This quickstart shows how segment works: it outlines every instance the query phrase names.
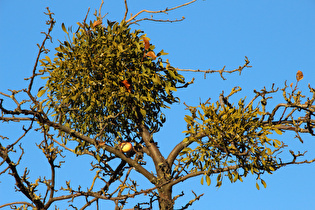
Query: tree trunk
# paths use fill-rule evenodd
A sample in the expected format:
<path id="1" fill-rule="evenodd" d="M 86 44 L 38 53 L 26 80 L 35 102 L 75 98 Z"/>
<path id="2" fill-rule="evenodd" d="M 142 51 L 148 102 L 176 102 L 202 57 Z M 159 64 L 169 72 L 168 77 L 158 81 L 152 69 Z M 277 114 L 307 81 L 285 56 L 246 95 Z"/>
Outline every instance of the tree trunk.
<path id="1" fill-rule="evenodd" d="M 159 203 L 159 209 L 162 210 L 173 210 L 174 206 L 174 203 L 172 199 L 172 187 L 168 185 L 166 185 L 158 189 L 159 197 L 158 201 Z"/>

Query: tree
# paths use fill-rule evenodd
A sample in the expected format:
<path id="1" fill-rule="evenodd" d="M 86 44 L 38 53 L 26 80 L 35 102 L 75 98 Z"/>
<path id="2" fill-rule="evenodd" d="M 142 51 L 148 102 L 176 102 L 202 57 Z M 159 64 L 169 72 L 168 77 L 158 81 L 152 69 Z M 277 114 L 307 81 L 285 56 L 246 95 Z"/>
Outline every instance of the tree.
<path id="1" fill-rule="evenodd" d="M 1 94 L 5 99 L 13 100 L 17 107 L 7 108 L 1 99 L 2 121 L 7 122 L 26 121 L 27 126 L 23 127 L 24 133 L 19 139 L 8 142 L 2 135 L 1 151 L 3 175 L 9 174 L 15 178 L 17 189 L 31 201 L 17 204 L 45 209 L 61 200 L 74 200 L 80 196 L 88 198 L 84 207 L 100 200 L 113 200 L 117 208 L 123 207 L 125 202 L 140 194 L 150 195 L 149 206 L 157 199 L 161 209 L 172 209 L 176 199 L 183 195 L 172 195 L 172 186 L 199 175 L 209 185 L 212 177 L 216 175 L 216 186 L 221 186 L 224 175 L 232 182 L 241 180 L 249 174 L 254 174 L 263 186 L 267 185 L 260 177 L 265 172 L 270 173 L 286 165 L 314 162 L 302 159 L 304 154 L 292 152 L 292 160 L 284 161 L 279 158 L 279 154 L 286 146 L 284 142 L 270 138 L 270 134 L 275 133 L 280 134 L 287 131 L 295 132 L 298 138 L 302 141 L 299 134 L 306 133 L 313 135 L 314 117 L 314 90 L 310 86 L 311 97 L 304 100 L 302 94 L 298 89 L 298 84 L 303 78 L 303 72 L 298 72 L 295 84 L 286 85 L 282 90 L 273 87 L 255 91 L 256 96 L 248 101 L 241 99 L 235 105 L 230 102 L 231 95 L 237 95 L 241 88 L 234 88 L 229 95 L 222 93 L 217 102 L 200 102 L 199 106 L 186 106 L 190 113 L 184 117 L 187 123 L 186 138 L 179 142 L 168 156 L 163 157 L 157 145 L 159 141 L 154 138 L 154 134 L 158 132 L 165 120 L 163 113 L 164 108 L 179 100 L 173 94 L 176 89 L 189 88 L 193 81 L 187 82 L 179 72 L 186 70 L 172 67 L 168 61 L 163 60 L 164 51 L 156 52 L 152 44 L 154 40 L 150 40 L 139 31 L 130 29 L 130 25 L 136 18 L 127 19 L 128 8 L 126 3 L 126 12 L 123 21 L 102 23 L 103 18 L 99 12 L 95 21 L 88 22 L 84 19 L 72 36 L 63 24 L 63 30 L 69 35 L 69 39 L 61 42 L 54 57 L 39 58 L 46 50 L 44 42 L 50 38 L 50 33 L 54 24 L 53 14 L 48 10 L 49 28 L 44 41 L 40 48 L 36 62 L 28 87 Z M 38 146 L 44 153 L 51 167 L 51 177 L 39 177 L 34 182 L 27 179 L 29 171 L 19 172 L 18 167 L 20 160 L 23 156 L 24 148 L 20 147 L 21 157 L 14 161 L 13 151 L 19 149 L 18 144 L 22 142 L 24 136 L 33 129 L 40 131 L 43 136 Z M 87 190 L 68 182 L 63 183 L 61 190 L 56 188 L 56 169 L 63 166 L 60 161 L 66 161 L 64 149 L 79 156 L 86 155 L 95 159 L 91 165 L 95 172 L 95 177 Z M 134 169 L 150 181 L 153 187 L 142 190 L 137 189 L 137 180 L 131 179 Z M 224 73 L 240 72 L 250 64 L 246 57 L 244 66 L 227 72 L 224 68 L 217 71 L 187 70 L 208 73 L 219 73 L 224 80 Z M 283 91 L 284 101 L 270 108 L 270 95 L 278 91 Z M 38 91 L 33 89 L 35 78 L 46 75 L 47 83 Z M 131 151 L 125 152 L 120 143 L 130 142 L 134 145 Z M 186 208 L 202 196 L 197 194 L 194 199 L 181 208 Z M 151 172 L 147 169 L 152 159 L 155 171 Z M 41 187 L 45 188 L 41 195 L 37 192 Z M 21 93 L 25 93 L 27 98 L 20 98 Z M 139 203 L 138 208 L 143 208 L 143 204 Z M 38 61 L 42 66 L 38 71 Z"/>

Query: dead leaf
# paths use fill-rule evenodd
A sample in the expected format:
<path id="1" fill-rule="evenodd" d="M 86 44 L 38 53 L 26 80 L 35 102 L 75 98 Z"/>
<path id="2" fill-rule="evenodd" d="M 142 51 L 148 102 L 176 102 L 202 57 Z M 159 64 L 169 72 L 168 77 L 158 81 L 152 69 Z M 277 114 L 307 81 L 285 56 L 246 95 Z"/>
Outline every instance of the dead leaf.
<path id="1" fill-rule="evenodd" d="M 131 86 L 127 80 L 123 80 L 121 83 L 125 86 L 128 92 L 131 93 Z"/>
<path id="2" fill-rule="evenodd" d="M 302 71 L 298 70 L 297 75 L 296 73 L 296 77 L 297 81 L 299 81 L 303 79 L 303 75 Z"/>
<path id="3" fill-rule="evenodd" d="M 154 60 L 155 60 L 157 56 L 155 54 L 153 51 L 150 51 L 145 55 L 150 57 Z"/>
<path id="4" fill-rule="evenodd" d="M 291 89 L 293 85 L 293 84 L 292 82 L 290 85 Z"/>
<path id="5" fill-rule="evenodd" d="M 145 50 L 149 49 L 150 47 L 149 39 L 145 37 L 143 37 L 143 41 L 145 46 Z"/>
<path id="6" fill-rule="evenodd" d="M 99 19 L 95 21 L 94 20 L 93 27 L 95 27 L 102 24 L 102 20 L 101 19 Z"/>

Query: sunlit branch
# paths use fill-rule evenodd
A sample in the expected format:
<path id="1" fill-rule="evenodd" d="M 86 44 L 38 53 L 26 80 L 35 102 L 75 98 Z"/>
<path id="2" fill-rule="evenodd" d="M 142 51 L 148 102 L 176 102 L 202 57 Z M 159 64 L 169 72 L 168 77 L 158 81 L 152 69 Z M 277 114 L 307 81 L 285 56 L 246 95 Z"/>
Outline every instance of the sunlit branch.
<path id="1" fill-rule="evenodd" d="M 250 61 L 249 61 L 247 57 L 245 55 L 245 64 L 243 66 L 239 66 L 239 68 L 231 70 L 225 70 L 225 66 L 220 70 L 204 70 L 196 69 L 198 70 L 192 69 L 186 69 L 174 68 L 178 71 L 193 72 L 200 72 L 204 73 L 204 77 L 206 78 L 206 74 L 211 73 L 219 73 L 222 79 L 225 80 L 227 79 L 223 77 L 223 73 L 231 73 L 236 72 L 238 71 L 240 75 L 242 71 L 245 68 L 250 68 L 253 66 L 249 66 Z"/>
<path id="2" fill-rule="evenodd" d="M 94 198 L 91 200 L 86 202 L 83 207 L 80 208 L 80 210 L 83 210 L 90 206 L 92 203 L 96 202 L 96 210 L 99 210 L 98 203 L 99 198 Z"/>
<path id="3" fill-rule="evenodd" d="M 288 162 L 282 162 L 282 161 L 281 159 L 279 165 L 280 167 L 294 164 L 305 164 L 305 163 L 307 164 L 315 162 L 315 158 L 311 160 L 297 161 L 298 156 L 299 157 L 303 157 L 307 151 L 306 151 L 303 153 L 298 152 L 296 155 L 291 149 L 290 151 L 289 151 L 293 158 L 292 161 Z"/>
<path id="4" fill-rule="evenodd" d="M 30 79 L 30 82 L 27 91 L 26 91 L 29 96 L 32 100 L 34 102 L 36 101 L 34 97 L 32 96 L 31 91 L 35 77 L 38 75 L 42 75 L 40 74 L 36 74 L 36 70 L 38 65 L 39 59 L 41 55 L 43 52 L 47 53 L 48 51 L 44 48 L 45 44 L 48 39 L 52 41 L 52 37 L 50 35 L 56 21 L 53 18 L 54 13 L 51 13 L 48 7 L 47 8 L 47 13 L 44 13 L 49 16 L 49 20 L 45 23 L 48 25 L 50 25 L 50 26 L 47 33 L 41 32 L 46 35 L 42 43 L 39 47 L 39 51 L 33 68 L 32 75 L 29 79 Z"/>
<path id="5" fill-rule="evenodd" d="M 307 111 L 310 111 L 310 109 L 315 109 L 315 106 L 310 106 L 306 104 L 293 104 L 281 103 L 277 105 L 276 106 L 272 111 L 270 115 L 269 121 L 270 119 L 271 121 L 274 117 L 276 113 L 279 109 L 279 108 L 283 107 L 288 108 L 298 108 L 294 110 L 296 110 L 299 109 Z M 315 115 L 314 113 L 311 113 L 314 117 Z M 290 115 L 287 116 L 289 116 L 293 114 L 291 112 Z M 285 117 L 287 118 L 289 117 Z"/>
<path id="6" fill-rule="evenodd" d="M 62 144 L 56 140 L 52 138 L 52 142 L 53 141 L 58 144 L 58 145 L 71 152 L 74 153 L 74 150 L 73 150 L 69 148 L 64 144 Z"/>
<path id="7" fill-rule="evenodd" d="M 279 89 L 280 88 L 274 89 L 274 85 L 276 84 L 272 84 L 271 90 L 269 91 L 266 90 L 266 87 L 265 87 L 260 91 L 258 91 L 254 89 L 254 93 L 256 94 L 255 97 L 254 96 L 250 102 L 249 102 L 245 108 L 246 110 L 249 106 L 253 105 L 253 102 L 259 97 L 260 97 L 264 98 L 266 95 L 267 94 L 276 93 Z"/>
<path id="8" fill-rule="evenodd" d="M 115 170 L 112 174 L 109 180 L 110 181 L 107 181 L 105 186 L 103 187 L 102 191 L 106 192 L 109 188 L 110 185 L 118 179 L 119 179 L 121 175 L 120 174 L 123 170 L 123 169 L 126 164 L 126 162 L 125 161 L 121 161 L 117 168 Z M 112 194 L 114 194 L 113 192 Z"/>
<path id="9" fill-rule="evenodd" d="M 182 157 L 178 159 L 178 165 L 174 164 L 177 165 L 174 167 L 177 167 L 177 170 L 174 169 L 173 172 L 172 177 L 175 179 L 179 178 L 182 174 L 184 171 L 187 175 L 188 173 L 188 171 L 186 170 L 188 167 L 190 163 L 182 163 L 181 161 L 183 158 Z"/>
<path id="10" fill-rule="evenodd" d="M 172 182 L 169 184 L 173 186 L 190 178 L 191 178 L 202 175 L 209 174 L 215 174 L 227 171 L 235 170 L 236 169 L 241 167 L 237 165 L 233 165 L 235 166 L 229 166 L 224 168 L 212 169 L 208 170 L 210 171 L 202 171 L 192 172 L 184 176 L 180 177 L 177 179 L 172 181 Z"/>
<path id="11" fill-rule="evenodd" d="M 174 162 L 179 153 L 186 147 L 187 147 L 194 142 L 197 138 L 200 139 L 207 136 L 205 133 L 200 132 L 199 134 L 198 132 L 198 137 L 194 136 L 186 137 L 186 139 L 177 144 L 170 153 L 167 158 L 167 162 L 169 165 L 173 165 Z"/>
<path id="12" fill-rule="evenodd" d="M 21 178 L 16 168 L 20 161 L 22 156 L 23 156 L 24 152 L 23 148 L 20 147 L 20 148 L 22 152 L 17 163 L 14 163 L 10 158 L 8 153 L 9 153 L 8 149 L 4 148 L 0 143 L 0 156 L 8 165 L 11 171 L 10 176 L 11 174 L 14 178 L 16 182 L 16 185 L 21 192 L 39 208 L 43 208 L 44 206 L 43 204 L 37 197 L 34 193 L 35 192 L 31 192 L 29 187 L 30 185 L 26 179 L 25 180 L 26 174 L 26 168 L 24 174 Z M 24 185 L 24 181 L 27 185 L 27 186 Z"/>
<path id="13" fill-rule="evenodd" d="M 6 147 L 8 148 L 6 149 L 10 149 L 14 147 L 13 146 L 17 144 L 21 139 L 25 137 L 28 132 L 32 129 L 33 123 L 34 122 L 32 119 L 32 121 L 27 129 L 26 130 L 23 124 L 23 129 L 24 133 L 14 142 Z"/>
<path id="14" fill-rule="evenodd" d="M 147 10 L 145 9 L 140 11 L 134 15 L 131 16 L 126 22 L 126 23 L 130 23 L 129 24 L 138 22 L 141 20 L 136 20 L 134 19 L 140 15 L 140 14 L 145 13 L 157 14 L 160 13 L 166 13 L 166 15 L 168 11 L 170 11 L 186 6 L 191 4 L 197 1 L 198 0 L 195 0 L 188 2 L 171 8 L 167 8 L 163 10 L 153 11 Z M 142 20 L 148 20 L 159 21 L 163 21 L 161 20 L 154 20 L 153 18 L 149 18 L 147 19 L 143 18 Z M 163 22 L 172 22 L 169 20 L 167 20 Z M 125 2 L 126 4 L 126 1 Z M 127 9 L 126 10 L 127 12 Z"/>
<path id="15" fill-rule="evenodd" d="M 123 181 L 121 181 L 121 183 L 117 188 L 116 190 L 118 191 L 117 197 L 120 197 L 125 189 L 128 188 L 130 189 L 128 190 L 132 190 L 132 189 L 128 187 L 125 188 L 123 187 L 128 185 L 126 183 L 131 171 L 132 171 L 132 167 L 131 169 L 130 167 L 126 173 L 125 177 Z M 117 200 L 116 199 L 115 204 L 118 209 L 118 205 L 120 201 L 120 200 Z"/>
<path id="16" fill-rule="evenodd" d="M 193 191 L 191 192 L 194 194 L 195 198 L 191 200 L 184 206 L 179 210 L 183 210 L 186 209 L 190 206 L 196 201 L 200 199 L 204 194 L 204 193 L 201 194 L 197 196 L 197 194 Z"/>
<path id="17" fill-rule="evenodd" d="M 8 122 L 10 121 L 15 122 L 27 121 L 31 121 L 35 119 L 34 118 L 20 117 L 0 117 L 0 121 L 1 120 Z"/>
<path id="18" fill-rule="evenodd" d="M 155 19 L 153 17 L 149 18 L 144 18 L 137 20 L 136 20 L 132 22 L 129 23 L 132 24 L 142 21 L 149 20 L 147 21 L 162 22 L 168 22 L 170 23 L 183 21 L 185 18 L 185 17 L 180 18 L 182 19 L 176 19 L 172 20 L 168 19 Z"/>
<path id="19" fill-rule="evenodd" d="M 102 1 L 99 8 L 99 12 L 98 15 L 100 19 L 101 17 L 101 10 L 104 3 L 104 0 L 102 0 Z"/>
<path id="20" fill-rule="evenodd" d="M 186 82 L 183 86 L 179 86 L 175 88 L 185 88 L 194 83 L 195 78 L 191 78 L 193 79 L 189 82 Z"/>
<path id="21" fill-rule="evenodd" d="M 109 195 L 103 195 L 99 192 L 89 192 L 91 191 L 85 192 L 83 191 L 77 192 L 73 190 L 71 195 L 66 195 L 55 197 L 51 199 L 50 198 L 50 203 L 61 200 L 71 199 L 82 196 L 91 196 L 98 199 L 109 200 L 115 201 L 118 200 L 124 200 L 129 198 L 133 198 L 138 195 L 145 194 L 147 194 L 157 189 L 157 188 L 162 186 L 163 185 L 160 185 L 153 187 L 146 190 L 141 190 L 134 193 L 127 193 L 129 194 L 113 197 Z"/>
<path id="22" fill-rule="evenodd" d="M 8 203 L 6 204 L 0 205 L 0 209 L 3 208 L 7 206 L 20 205 L 24 205 L 29 206 L 33 208 L 34 208 L 36 207 L 32 204 L 27 202 L 10 202 L 12 203 Z"/>
<path id="23" fill-rule="evenodd" d="M 128 9 L 127 0 L 124 0 L 125 8 L 125 12 L 123 20 L 124 22 L 126 20 L 128 12 Z"/>

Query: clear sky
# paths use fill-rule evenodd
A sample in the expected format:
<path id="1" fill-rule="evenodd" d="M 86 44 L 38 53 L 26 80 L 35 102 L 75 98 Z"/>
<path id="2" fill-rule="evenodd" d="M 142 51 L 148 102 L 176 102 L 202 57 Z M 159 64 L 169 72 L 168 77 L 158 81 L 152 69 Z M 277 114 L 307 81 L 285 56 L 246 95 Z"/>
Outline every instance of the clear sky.
<path id="1" fill-rule="evenodd" d="M 181 68 L 200 69 L 220 69 L 225 65 L 227 69 L 232 69 L 244 64 L 244 56 L 248 56 L 253 68 L 244 70 L 241 76 L 237 74 L 225 75 L 227 80 L 223 81 L 218 74 L 209 75 L 204 79 L 203 74 L 183 73 L 187 80 L 196 77 L 195 84 L 184 90 L 178 90 L 177 96 L 181 97 L 181 103 L 173 106 L 171 110 L 166 111 L 167 121 L 161 132 L 155 136 L 164 155 L 168 154 L 173 146 L 183 139 L 182 131 L 187 127 L 183 118 L 186 113 L 182 101 L 192 106 L 211 98 L 214 103 L 223 89 L 226 94 L 235 86 L 241 86 L 243 91 L 232 98 L 234 102 L 247 95 L 249 100 L 254 94 L 253 90 L 271 87 L 272 83 L 281 88 L 287 79 L 288 84 L 295 81 L 295 74 L 300 69 L 304 74 L 304 78 L 299 84 L 299 89 L 309 96 L 307 85 L 315 86 L 315 0 L 309 0 L 207 0 L 198 2 L 157 18 L 176 19 L 185 16 L 185 21 L 174 23 L 141 22 L 133 27 L 143 30 L 157 48 L 169 53 L 167 57 L 173 66 Z M 30 76 L 38 50 L 36 44 L 42 42 L 43 36 L 40 32 L 46 30 L 44 11 L 47 6 L 55 13 L 56 25 L 52 34 L 54 42 L 46 46 L 52 49 L 58 46 L 58 40 L 65 40 L 65 35 L 61 29 L 61 23 L 76 27 L 76 23 L 83 20 L 89 7 L 91 7 L 89 18 L 93 18 L 92 14 L 100 5 L 100 0 L 61 1 L 57 0 L 51 1 L 45 0 L 11 1 L 0 0 L 0 91 L 22 88 L 27 84 L 23 78 Z M 253 176 L 249 176 L 242 182 L 231 184 L 226 178 L 221 188 L 217 189 L 213 183 L 210 187 L 200 185 L 200 176 L 174 187 L 174 193 L 186 192 L 185 196 L 178 200 L 176 207 L 180 207 L 194 197 L 190 189 L 199 194 L 206 194 L 189 209 L 243 209 L 315 209 L 314 191 L 315 187 L 315 164 L 290 166 L 283 168 L 271 175 L 266 174 L 262 177 L 267 183 L 267 188 L 258 191 L 255 186 L 256 181 Z M 22 143 L 33 149 L 25 153 L 26 159 L 22 164 L 32 164 L 32 173 L 44 176 L 45 160 L 40 161 L 42 154 L 37 150 L 32 140 L 40 135 L 34 134 L 27 137 Z M 293 149 L 303 151 L 308 149 L 307 158 L 315 157 L 315 138 L 308 135 L 303 135 L 305 144 L 301 145 L 292 132 L 278 137 Z M 167 1 L 129 0 L 129 11 L 134 14 L 142 9 L 157 10 L 178 5 L 184 1 Z M 58 180 L 70 180 L 83 185 L 85 173 L 82 164 L 74 159 L 67 170 L 63 170 L 64 174 L 58 174 Z M 0 205 L 10 201 L 19 201 L 20 197 L 14 191 L 12 178 L 0 176 Z M 120 21 L 124 13 L 123 0 L 105 0 L 103 14 L 108 13 L 106 19 Z M 13 139 L 21 133 L 21 124 L 14 128 L 1 124 L 0 135 L 10 135 Z M 111 202 L 104 202 L 102 209 L 112 209 Z M 274 96 L 275 103 L 283 102 L 280 94 Z"/>

